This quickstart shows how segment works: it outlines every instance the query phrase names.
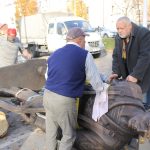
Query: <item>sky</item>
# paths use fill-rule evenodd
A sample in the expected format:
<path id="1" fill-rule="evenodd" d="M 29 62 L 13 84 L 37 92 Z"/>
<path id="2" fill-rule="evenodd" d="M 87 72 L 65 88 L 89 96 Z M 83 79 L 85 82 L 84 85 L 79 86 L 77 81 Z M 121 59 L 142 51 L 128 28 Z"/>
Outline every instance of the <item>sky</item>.
<path id="1" fill-rule="evenodd" d="M 110 18 L 111 14 L 110 13 L 111 9 L 109 8 L 108 7 L 109 6 L 108 3 L 110 4 L 110 0 L 84 0 L 89 7 L 93 9 L 90 9 L 89 14 L 91 23 L 93 26 L 97 26 L 98 24 L 102 25 L 103 24 L 102 21 L 104 22 L 104 19 L 101 18 L 109 18 L 109 19 L 105 19 L 105 24 L 110 25 L 108 24 L 112 25 L 108 22 L 110 20 L 110 23 L 112 18 Z M 15 0 L 0 0 L 0 23 L 6 23 L 10 26 L 14 25 L 14 22 L 12 25 L 12 14 L 14 14 L 15 10 L 15 9 L 12 4 L 13 4 Z M 49 1 L 49 4 L 45 6 L 48 6 L 48 10 L 52 10 L 53 11 L 58 10 L 56 11 L 60 10 L 62 11 L 63 6 L 66 5 L 66 0 L 37 0 L 42 2 L 47 1 Z M 105 2 L 105 6 L 108 6 L 106 7 L 108 8 L 104 8 L 103 5 L 104 1 Z M 122 1 L 119 0 L 114 0 L 118 3 Z M 95 19 L 95 14 L 100 14 L 96 17 Z M 145 23 L 147 19 L 145 16 Z M 145 11 L 146 13 L 146 8 Z M 58 4 L 59 2 L 59 6 Z M 101 13 L 101 17 L 100 15 Z"/>
<path id="2" fill-rule="evenodd" d="M 0 23 L 7 23 L 10 27 L 12 23 L 12 14 L 14 14 L 14 8 L 12 4 L 14 3 L 14 0 L 0 0 Z"/>
<path id="3" fill-rule="evenodd" d="M 6 23 L 10 26 L 12 26 L 12 19 L 13 21 L 12 17 L 15 11 L 15 9 L 13 5 L 13 2 L 14 4 L 15 0 L 0 0 L 0 23 Z M 62 8 L 64 8 L 66 4 L 66 0 L 49 0 L 49 3 L 46 5 L 50 6 L 46 8 L 50 10 L 52 10 L 50 11 L 61 10 L 62 12 Z M 40 1 L 44 4 L 45 3 L 43 2 L 47 0 L 37 0 Z M 58 4 L 59 2 L 59 6 Z"/>
<path id="4" fill-rule="evenodd" d="M 12 23 L 12 14 L 14 14 L 15 9 L 12 4 L 16 0 L 0 0 L 0 23 L 7 23 L 9 27 L 14 27 L 15 23 Z M 47 1 L 48 2 L 46 6 L 47 7 L 46 9 L 53 11 L 64 11 L 61 9 L 65 8 L 66 2 L 66 0 L 38 0 L 39 3 L 42 4 Z M 92 8 L 96 8 L 98 9 L 96 9 L 89 14 L 90 16 L 92 25 L 94 25 L 100 21 L 97 21 L 101 19 L 95 19 L 95 17 L 92 17 L 99 13 L 99 9 L 97 7 L 97 6 L 101 6 L 101 5 L 100 1 L 104 1 L 105 0 L 84 0 L 87 6 L 91 6 Z M 99 18 L 101 18 L 101 16 L 96 16 Z M 42 8 L 46 7 L 45 6 L 44 4 Z M 102 12 L 102 7 L 101 10 Z M 59 2 L 59 6 L 58 4 Z"/>

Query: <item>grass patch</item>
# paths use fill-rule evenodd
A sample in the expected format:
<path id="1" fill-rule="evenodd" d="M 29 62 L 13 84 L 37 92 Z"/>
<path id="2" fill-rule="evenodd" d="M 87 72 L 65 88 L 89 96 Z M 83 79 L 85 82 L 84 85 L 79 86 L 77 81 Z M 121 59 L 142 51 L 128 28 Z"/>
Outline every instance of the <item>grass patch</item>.
<path id="1" fill-rule="evenodd" d="M 106 49 L 106 51 L 108 51 L 112 52 L 114 48 L 115 44 L 115 39 L 113 38 L 104 38 L 102 39 Z"/>

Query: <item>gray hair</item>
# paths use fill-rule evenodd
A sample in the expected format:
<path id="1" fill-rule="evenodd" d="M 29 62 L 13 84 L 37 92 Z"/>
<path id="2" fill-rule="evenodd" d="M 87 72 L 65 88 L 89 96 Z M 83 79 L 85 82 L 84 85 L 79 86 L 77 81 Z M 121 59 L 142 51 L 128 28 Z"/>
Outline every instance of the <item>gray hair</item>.
<path id="1" fill-rule="evenodd" d="M 127 24 L 131 24 L 131 21 L 128 17 L 124 16 L 122 17 L 120 17 L 117 21 L 117 22 L 121 22 L 119 21 L 126 23 Z"/>

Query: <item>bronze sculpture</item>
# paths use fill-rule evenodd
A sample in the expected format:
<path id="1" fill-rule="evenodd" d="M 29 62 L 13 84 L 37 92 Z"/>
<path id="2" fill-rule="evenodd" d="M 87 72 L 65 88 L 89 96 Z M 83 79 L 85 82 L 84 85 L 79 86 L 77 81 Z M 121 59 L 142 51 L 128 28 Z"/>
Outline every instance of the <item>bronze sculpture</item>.
<path id="1" fill-rule="evenodd" d="M 80 98 L 81 104 L 79 110 L 79 121 L 80 126 L 84 127 L 83 129 L 79 130 L 78 135 L 78 137 L 75 146 L 80 150 L 88 150 L 86 149 L 93 150 L 119 150 L 125 146 L 123 145 L 125 145 L 130 142 L 132 138 L 138 138 L 139 135 L 143 135 L 148 132 L 150 124 L 149 125 L 150 113 L 146 112 L 142 102 L 142 93 L 140 87 L 136 84 L 129 82 L 116 80 L 111 84 L 108 90 L 109 104 L 109 112 L 102 116 L 98 122 L 95 122 L 92 118 L 92 106 L 94 102 L 94 98 L 95 94 L 94 90 L 92 95 L 91 89 L 88 95 L 87 90 L 81 99 Z M 141 119 L 143 115 L 146 118 L 143 118 L 143 123 L 141 123 Z M 147 116 L 144 115 L 147 114 Z"/>

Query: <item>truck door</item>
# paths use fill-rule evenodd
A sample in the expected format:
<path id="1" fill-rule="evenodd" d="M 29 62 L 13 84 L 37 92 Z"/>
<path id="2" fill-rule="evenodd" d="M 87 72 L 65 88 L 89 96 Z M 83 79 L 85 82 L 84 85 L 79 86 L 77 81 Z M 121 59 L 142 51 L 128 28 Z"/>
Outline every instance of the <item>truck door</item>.
<path id="1" fill-rule="evenodd" d="M 65 27 L 63 23 L 59 23 L 53 24 L 55 23 L 50 23 L 49 25 L 47 39 L 48 48 L 50 52 L 53 52 L 57 49 L 65 45 L 66 44 L 65 35 L 66 37 L 66 32 L 67 32 Z"/>

